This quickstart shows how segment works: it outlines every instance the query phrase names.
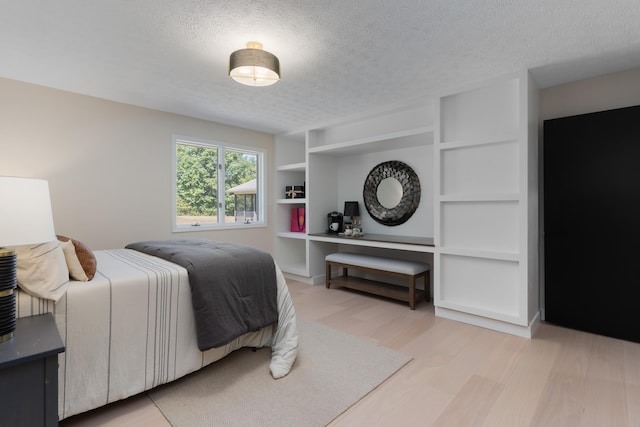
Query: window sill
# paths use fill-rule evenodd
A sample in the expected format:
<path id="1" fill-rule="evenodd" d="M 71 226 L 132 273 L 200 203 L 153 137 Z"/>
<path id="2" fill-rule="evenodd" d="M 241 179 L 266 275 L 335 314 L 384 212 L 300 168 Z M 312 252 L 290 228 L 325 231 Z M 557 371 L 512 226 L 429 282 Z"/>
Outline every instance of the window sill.
<path id="1" fill-rule="evenodd" d="M 240 229 L 255 228 L 265 228 L 268 226 L 263 222 L 252 222 L 247 224 L 243 223 L 219 224 L 212 225 L 210 224 L 195 226 L 190 225 L 182 226 L 173 226 L 172 231 L 176 233 L 189 232 L 215 231 L 226 230 Z"/>

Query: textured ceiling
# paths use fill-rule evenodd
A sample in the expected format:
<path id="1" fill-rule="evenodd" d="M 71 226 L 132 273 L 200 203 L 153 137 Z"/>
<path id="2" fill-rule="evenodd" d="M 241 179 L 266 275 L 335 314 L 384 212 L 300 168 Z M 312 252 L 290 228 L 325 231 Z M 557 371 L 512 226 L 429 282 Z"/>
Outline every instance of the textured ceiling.
<path id="1" fill-rule="evenodd" d="M 377 110 L 456 90 L 466 84 L 529 68 L 542 88 L 640 66 L 640 0 L 251 0 L 0 0 L 0 76 L 199 118 L 274 133 L 303 129 L 350 115 Z M 254 39 L 263 43 L 265 49 L 280 57 L 283 80 L 271 87 L 256 88 L 239 85 L 227 76 L 228 55 Z"/>

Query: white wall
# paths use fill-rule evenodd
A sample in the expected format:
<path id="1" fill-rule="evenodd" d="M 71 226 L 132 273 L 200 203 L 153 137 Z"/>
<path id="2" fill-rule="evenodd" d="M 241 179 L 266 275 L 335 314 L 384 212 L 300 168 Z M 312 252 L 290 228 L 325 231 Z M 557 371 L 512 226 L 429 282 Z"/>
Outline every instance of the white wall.
<path id="1" fill-rule="evenodd" d="M 0 78 L 0 175 L 41 178 L 49 180 L 56 233 L 80 239 L 93 249 L 117 248 L 138 240 L 197 237 L 248 244 L 272 252 L 274 207 L 271 191 L 273 187 L 273 136 L 268 134 L 109 101 Z M 172 233 L 172 176 L 171 135 L 176 134 L 264 148 L 267 152 L 267 174 L 266 193 L 268 227 L 243 230 L 228 230 L 188 233 Z"/>
<path id="2" fill-rule="evenodd" d="M 544 317 L 544 237 L 542 233 L 544 229 L 544 211 L 543 192 L 544 188 L 543 161 L 544 142 L 542 129 L 544 120 L 564 117 L 638 105 L 640 105 L 640 68 L 614 73 L 592 79 L 584 80 L 549 88 L 540 91 L 540 100 L 539 117 L 541 149 L 539 158 L 540 182 L 540 262 L 540 303 Z"/>
<path id="3" fill-rule="evenodd" d="M 556 118 L 626 107 L 640 104 L 640 68 L 608 75 L 549 88 L 540 91 L 540 123 L 548 119 Z"/>
<path id="4" fill-rule="evenodd" d="M 350 200 L 359 201 L 363 229 L 366 233 L 429 237 L 433 237 L 433 208 L 433 144 L 425 146 L 377 152 L 361 155 L 343 157 L 338 159 L 338 179 L 340 183 L 337 194 L 337 204 L 335 210 L 344 212 L 344 201 Z M 416 211 L 406 223 L 396 226 L 386 226 L 378 223 L 369 215 L 364 204 L 363 194 L 364 184 L 369 173 L 375 166 L 383 162 L 392 160 L 402 161 L 414 169 L 420 181 L 421 193 L 420 203 Z"/>

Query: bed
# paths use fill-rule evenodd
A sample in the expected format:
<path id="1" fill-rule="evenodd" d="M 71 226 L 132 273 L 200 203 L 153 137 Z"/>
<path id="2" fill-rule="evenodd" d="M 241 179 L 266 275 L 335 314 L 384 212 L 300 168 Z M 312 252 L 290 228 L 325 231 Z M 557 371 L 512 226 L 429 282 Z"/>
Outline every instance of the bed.
<path id="1" fill-rule="evenodd" d="M 21 290 L 17 294 L 17 316 L 21 317 L 52 312 L 66 349 L 59 357 L 59 420 L 129 397 L 184 376 L 218 360 L 241 347 L 272 347 L 272 358 L 268 369 L 274 378 L 280 378 L 288 373 L 296 357 L 298 340 L 294 308 L 282 272 L 275 266 L 277 293 L 277 323 L 243 335 L 222 346 L 204 351 L 199 350 L 188 273 L 184 267 L 160 258 L 131 249 L 94 250 L 97 266 L 94 277 L 89 281 L 70 281 L 65 284 L 64 293 L 57 302 L 33 296 Z"/>

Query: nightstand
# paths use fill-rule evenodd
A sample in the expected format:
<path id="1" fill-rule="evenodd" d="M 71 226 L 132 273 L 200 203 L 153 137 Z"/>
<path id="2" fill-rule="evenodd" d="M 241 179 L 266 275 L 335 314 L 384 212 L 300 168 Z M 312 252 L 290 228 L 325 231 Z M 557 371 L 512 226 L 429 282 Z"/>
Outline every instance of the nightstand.
<path id="1" fill-rule="evenodd" d="M 14 339 L 0 344 L 0 401 L 5 409 L 1 415 L 2 425 L 13 426 L 58 426 L 58 354 L 64 351 L 64 345 L 51 313 L 45 314 L 17 319 Z"/>

